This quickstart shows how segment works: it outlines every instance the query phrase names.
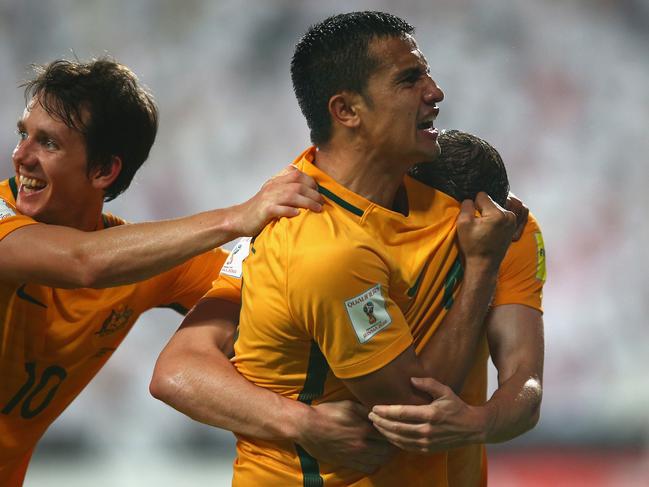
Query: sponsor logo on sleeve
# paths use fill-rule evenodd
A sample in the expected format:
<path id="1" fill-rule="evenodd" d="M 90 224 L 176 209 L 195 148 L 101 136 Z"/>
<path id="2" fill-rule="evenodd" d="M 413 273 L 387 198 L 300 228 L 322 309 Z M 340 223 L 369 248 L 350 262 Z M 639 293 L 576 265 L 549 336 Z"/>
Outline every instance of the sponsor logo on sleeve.
<path id="1" fill-rule="evenodd" d="M 242 274 L 243 262 L 250 252 L 251 238 L 247 237 L 239 240 L 231 252 L 228 258 L 224 264 L 220 272 L 221 274 L 237 278 L 241 278 Z"/>
<path id="2" fill-rule="evenodd" d="M 537 267 L 536 278 L 544 282 L 546 281 L 546 257 L 544 243 L 542 235 L 540 232 L 534 233 L 535 237 L 537 246 Z"/>
<path id="3" fill-rule="evenodd" d="M 16 214 L 15 210 L 4 200 L 0 198 L 0 220 L 13 216 L 17 215 Z"/>
<path id="4" fill-rule="evenodd" d="M 390 324 L 392 320 L 386 308 L 386 303 L 381 291 L 381 284 L 377 285 L 358 295 L 346 301 L 345 302 L 345 307 L 355 332 L 360 343 L 366 343 L 375 335 Z"/>

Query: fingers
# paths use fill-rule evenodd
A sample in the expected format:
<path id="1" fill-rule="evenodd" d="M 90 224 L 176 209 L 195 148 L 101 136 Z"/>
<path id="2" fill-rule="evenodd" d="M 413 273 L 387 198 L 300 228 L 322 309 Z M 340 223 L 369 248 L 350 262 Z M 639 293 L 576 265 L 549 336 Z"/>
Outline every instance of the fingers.
<path id="1" fill-rule="evenodd" d="M 318 186 L 315 180 L 310 176 L 300 171 L 291 165 L 287 167 L 277 175 L 269 180 L 268 183 L 281 184 L 297 183 L 317 191 Z"/>
<path id="2" fill-rule="evenodd" d="M 421 405 L 417 406 L 403 405 L 378 405 L 373 407 L 369 417 L 372 422 L 379 416 L 388 420 L 415 423 L 421 423 L 430 421 L 433 419 L 430 405 Z"/>
<path id="3" fill-rule="evenodd" d="M 423 434 L 412 434 L 411 436 L 407 436 L 401 433 L 396 433 L 385 427 L 378 425 L 374 426 L 379 430 L 390 443 L 403 450 L 411 451 L 421 453 L 427 453 L 432 451 L 432 444 Z"/>
<path id="4" fill-rule="evenodd" d="M 267 222 L 273 219 L 277 219 L 283 217 L 291 218 L 296 216 L 300 214 L 300 209 L 290 206 L 285 206 L 277 205 L 268 209 L 268 215 Z"/>
<path id="5" fill-rule="evenodd" d="M 424 392 L 425 392 L 433 398 L 435 399 L 449 394 L 450 388 L 444 384 L 441 383 L 430 377 L 424 378 L 416 378 L 411 378 L 411 382 L 415 388 Z"/>
<path id="6" fill-rule="evenodd" d="M 299 172 L 297 168 L 292 164 L 289 164 L 278 173 L 275 177 L 279 177 L 291 174 L 295 172 Z"/>
<path id="7" fill-rule="evenodd" d="M 516 215 L 516 229 L 512 238 L 512 241 L 517 241 L 521 238 L 529 216 L 529 208 L 524 205 L 522 201 L 510 192 L 507 199 L 506 205 L 506 209 L 512 212 Z"/>
<path id="8" fill-rule="evenodd" d="M 476 209 L 473 200 L 467 199 L 462 201 L 460 208 L 460 212 L 457 219 L 457 223 L 460 225 L 464 224 L 469 223 L 475 218 L 475 213 Z"/>
<path id="9" fill-rule="evenodd" d="M 478 192 L 475 198 L 475 205 L 477 209 L 481 215 L 485 216 L 489 214 L 502 209 L 498 204 L 494 202 L 488 194 L 484 192 Z"/>

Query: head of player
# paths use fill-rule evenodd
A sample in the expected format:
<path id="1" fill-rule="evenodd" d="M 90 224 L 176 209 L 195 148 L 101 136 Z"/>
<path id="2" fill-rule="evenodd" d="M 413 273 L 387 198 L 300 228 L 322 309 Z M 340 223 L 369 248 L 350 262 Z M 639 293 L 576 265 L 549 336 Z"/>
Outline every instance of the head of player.
<path id="1" fill-rule="evenodd" d="M 441 148 L 441 154 L 435 161 L 416 164 L 409 171 L 409 175 L 423 183 L 433 187 L 453 197 L 459 201 L 466 199 L 475 199 L 476 194 L 481 191 L 485 192 L 497 203 L 504 208 L 510 188 L 506 168 L 498 151 L 485 141 L 477 136 L 457 130 L 443 130 L 440 135 L 438 141 Z"/>
<path id="2" fill-rule="evenodd" d="M 352 146 L 368 160 L 390 161 L 401 169 L 423 160 L 433 160 L 440 151 L 433 123 L 438 113 L 437 103 L 443 99 L 443 93 L 430 76 L 428 63 L 413 38 L 413 27 L 403 20 L 388 13 L 367 11 L 335 15 L 311 27 L 296 46 L 291 65 L 292 82 L 297 99 L 309 127 L 312 141 L 320 150 L 343 145 Z"/>
<path id="3" fill-rule="evenodd" d="M 59 60 L 35 68 L 35 77 L 24 84 L 26 107 L 17 125 L 19 140 L 13 152 L 13 161 L 18 189 L 16 204 L 21 213 L 44 223 L 69 226 L 84 230 L 94 230 L 100 217 L 104 201 L 112 200 L 128 187 L 136 172 L 147 158 L 157 132 L 158 112 L 152 97 L 129 68 L 108 58 L 100 58 L 87 63 Z"/>

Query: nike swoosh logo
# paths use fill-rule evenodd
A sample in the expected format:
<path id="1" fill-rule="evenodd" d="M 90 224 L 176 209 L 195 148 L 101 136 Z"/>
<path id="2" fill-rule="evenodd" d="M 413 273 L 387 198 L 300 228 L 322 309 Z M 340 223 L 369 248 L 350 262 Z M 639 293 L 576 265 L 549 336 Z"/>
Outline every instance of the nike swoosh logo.
<path id="1" fill-rule="evenodd" d="M 47 305 L 44 304 L 35 298 L 25 292 L 25 290 L 26 284 L 24 284 L 18 288 L 16 292 L 16 294 L 18 297 L 31 303 L 42 307 L 47 309 Z"/>

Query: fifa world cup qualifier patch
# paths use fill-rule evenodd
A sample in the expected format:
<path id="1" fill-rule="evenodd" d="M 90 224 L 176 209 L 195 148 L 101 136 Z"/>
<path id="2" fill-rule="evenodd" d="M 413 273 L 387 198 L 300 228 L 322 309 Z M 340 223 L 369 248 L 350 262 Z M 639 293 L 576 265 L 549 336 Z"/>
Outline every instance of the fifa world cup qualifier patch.
<path id="1" fill-rule="evenodd" d="M 345 302 L 345 307 L 355 332 L 360 343 L 366 343 L 375 335 L 390 324 L 392 320 L 386 308 L 385 300 L 381 291 L 381 284 L 377 285 L 358 295 L 346 301 Z"/>
<path id="2" fill-rule="evenodd" d="M 228 258 L 222 267 L 220 273 L 232 277 L 241 278 L 243 262 L 250 252 L 251 239 L 249 236 L 244 238 L 240 239 L 231 252 Z"/>
<path id="3" fill-rule="evenodd" d="M 15 210 L 4 200 L 0 198 L 0 220 L 13 216 L 17 215 L 16 214 Z"/>

